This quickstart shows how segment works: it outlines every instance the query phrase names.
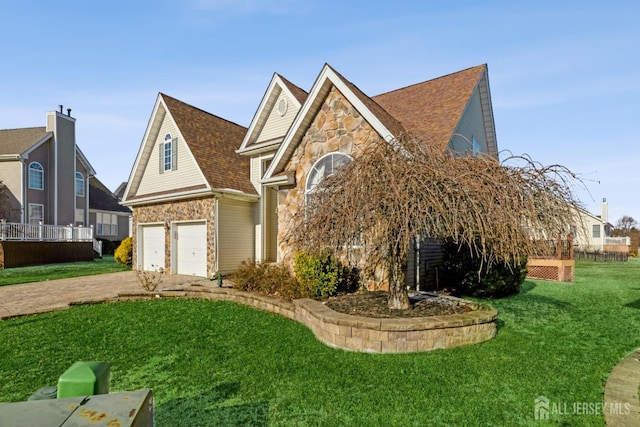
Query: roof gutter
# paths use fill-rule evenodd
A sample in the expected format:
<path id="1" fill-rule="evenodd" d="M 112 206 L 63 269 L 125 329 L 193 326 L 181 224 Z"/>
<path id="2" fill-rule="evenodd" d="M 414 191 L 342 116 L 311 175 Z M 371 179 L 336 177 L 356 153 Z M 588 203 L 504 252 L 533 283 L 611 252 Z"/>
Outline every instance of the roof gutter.
<path id="1" fill-rule="evenodd" d="M 0 155 L 0 162 L 13 161 L 20 161 L 23 159 L 21 155 L 19 154 L 4 154 Z"/>
<path id="2" fill-rule="evenodd" d="M 241 191 L 227 188 L 221 189 L 209 189 L 202 191 L 190 191 L 179 193 L 169 194 L 165 196 L 151 196 L 133 200 L 123 200 L 119 202 L 122 205 L 131 207 L 136 206 L 154 203 L 160 203 L 168 201 L 182 200 L 197 197 L 215 196 L 217 195 L 226 194 L 247 200 L 258 200 L 260 196 L 245 193 Z"/>

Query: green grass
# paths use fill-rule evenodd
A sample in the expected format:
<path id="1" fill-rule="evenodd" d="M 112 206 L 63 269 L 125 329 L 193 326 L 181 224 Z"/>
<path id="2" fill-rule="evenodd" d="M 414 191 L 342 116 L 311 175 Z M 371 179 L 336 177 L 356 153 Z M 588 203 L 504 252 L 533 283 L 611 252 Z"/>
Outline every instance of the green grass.
<path id="1" fill-rule="evenodd" d="M 149 387 L 154 390 L 157 425 L 278 425 L 437 426 L 604 425 L 603 415 L 552 414 L 549 422 L 534 420 L 534 400 L 541 395 L 558 405 L 566 404 L 570 411 L 574 403 L 602 403 L 604 383 L 610 371 L 625 355 L 640 346 L 640 262 L 636 258 L 626 263 L 578 263 L 576 283 L 570 284 L 527 280 L 520 295 L 488 302 L 501 312 L 497 338 L 478 345 L 417 354 L 386 355 L 353 353 L 332 349 L 318 342 L 306 327 L 288 319 L 232 303 L 191 300 L 161 300 L 81 306 L 65 311 L 8 320 L 0 323 L 0 402 L 24 400 L 41 386 L 54 385 L 59 375 L 76 360 L 105 360 L 111 363 L 111 391 L 132 390 Z"/>
<path id="2" fill-rule="evenodd" d="M 14 268 L 9 268 L 0 270 L 0 286 L 58 279 L 108 273 L 131 270 L 131 266 L 124 266 L 114 261 L 114 256 L 105 256 L 101 259 L 96 259 L 92 261 L 67 263 L 50 264 L 39 266 L 34 266 Z"/>

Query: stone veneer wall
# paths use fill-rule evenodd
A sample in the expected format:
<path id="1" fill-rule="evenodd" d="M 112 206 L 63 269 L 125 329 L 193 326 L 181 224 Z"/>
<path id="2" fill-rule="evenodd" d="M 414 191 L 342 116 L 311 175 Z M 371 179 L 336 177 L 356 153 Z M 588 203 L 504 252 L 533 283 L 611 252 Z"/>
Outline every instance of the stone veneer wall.
<path id="1" fill-rule="evenodd" d="M 332 87 L 316 116 L 297 147 L 284 171 L 295 173 L 295 187 L 280 190 L 278 196 L 278 260 L 291 267 L 293 255 L 292 251 L 286 240 L 289 225 L 293 217 L 304 208 L 306 179 L 314 163 L 324 155 L 334 152 L 339 152 L 357 157 L 359 151 L 369 143 L 378 140 L 380 136 L 336 88 Z"/>
<path id="2" fill-rule="evenodd" d="M 462 302 L 473 307 L 474 311 L 460 314 L 415 318 L 370 318 L 339 313 L 327 307 L 320 302 L 309 299 L 301 299 L 290 302 L 277 298 L 224 288 L 190 286 L 181 291 L 142 292 L 122 294 L 117 298 L 121 301 L 141 299 L 166 298 L 193 298 L 232 301 L 281 315 L 301 323 L 310 328 L 320 341 L 332 347 L 351 351 L 381 353 L 396 353 L 421 352 L 463 346 L 483 342 L 495 337 L 497 331 L 496 320 L 499 313 L 494 309 L 484 305 Z"/>
<path id="3" fill-rule="evenodd" d="M 133 208 L 133 222 L 132 226 L 133 246 L 133 256 L 132 261 L 134 268 L 137 266 L 137 240 L 138 224 L 165 222 L 165 274 L 171 274 L 171 223 L 177 221 L 186 221 L 207 220 L 207 274 L 211 275 L 215 266 L 215 251 L 214 242 L 215 226 L 214 222 L 215 218 L 215 198 L 211 197 L 210 198 L 188 199 L 160 204 L 148 205 Z"/>

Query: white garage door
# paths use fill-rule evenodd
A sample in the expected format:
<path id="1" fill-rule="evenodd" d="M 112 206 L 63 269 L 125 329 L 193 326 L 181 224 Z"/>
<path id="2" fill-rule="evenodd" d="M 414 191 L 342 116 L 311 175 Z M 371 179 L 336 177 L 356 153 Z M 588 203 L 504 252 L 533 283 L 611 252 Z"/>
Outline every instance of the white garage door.
<path id="1" fill-rule="evenodd" d="M 139 247 L 142 253 L 140 258 L 142 261 L 142 269 L 149 271 L 157 270 L 158 266 L 160 268 L 165 269 L 165 230 L 163 225 L 145 225 L 140 228 L 140 234 L 141 240 Z"/>
<path id="2" fill-rule="evenodd" d="M 175 265 L 177 274 L 193 275 L 203 277 L 207 277 L 207 267 L 206 222 L 195 222 L 193 223 L 180 223 L 176 225 L 176 250 L 175 252 L 177 257 Z"/>

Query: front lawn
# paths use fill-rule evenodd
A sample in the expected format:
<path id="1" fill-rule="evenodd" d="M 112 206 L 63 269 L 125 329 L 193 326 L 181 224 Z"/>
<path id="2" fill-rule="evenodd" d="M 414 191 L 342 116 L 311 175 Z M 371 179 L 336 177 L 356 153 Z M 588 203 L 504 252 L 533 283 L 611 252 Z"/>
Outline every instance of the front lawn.
<path id="1" fill-rule="evenodd" d="M 92 261 L 67 263 L 47 264 L 47 265 L 0 269 L 0 286 L 49 280 L 74 277 L 117 272 L 131 270 L 131 266 L 124 266 L 114 261 L 113 255 L 109 256 L 105 255 L 102 259 L 96 259 Z"/>
<path id="2" fill-rule="evenodd" d="M 41 386 L 54 385 L 59 375 L 76 360 L 104 360 L 110 362 L 112 373 L 111 391 L 153 388 L 155 397 L 157 426 L 243 425 L 421 425 L 495 425 L 499 426 L 542 425 L 604 425 L 603 415 L 571 414 L 573 404 L 594 404 L 603 402 L 603 386 L 610 371 L 626 354 L 640 346 L 640 261 L 634 258 L 627 263 L 578 263 L 576 283 L 570 284 L 527 280 L 520 295 L 488 302 L 500 311 L 498 337 L 479 345 L 417 354 L 386 355 L 353 353 L 329 348 L 317 341 L 309 329 L 293 321 L 233 303 L 192 300 L 161 300 L 81 306 L 65 311 L 8 320 L 0 323 L 0 402 L 24 400 Z M 568 414 L 551 413 L 549 423 L 533 419 L 535 399 L 542 395 L 551 401 L 551 408 L 567 406 Z"/>

